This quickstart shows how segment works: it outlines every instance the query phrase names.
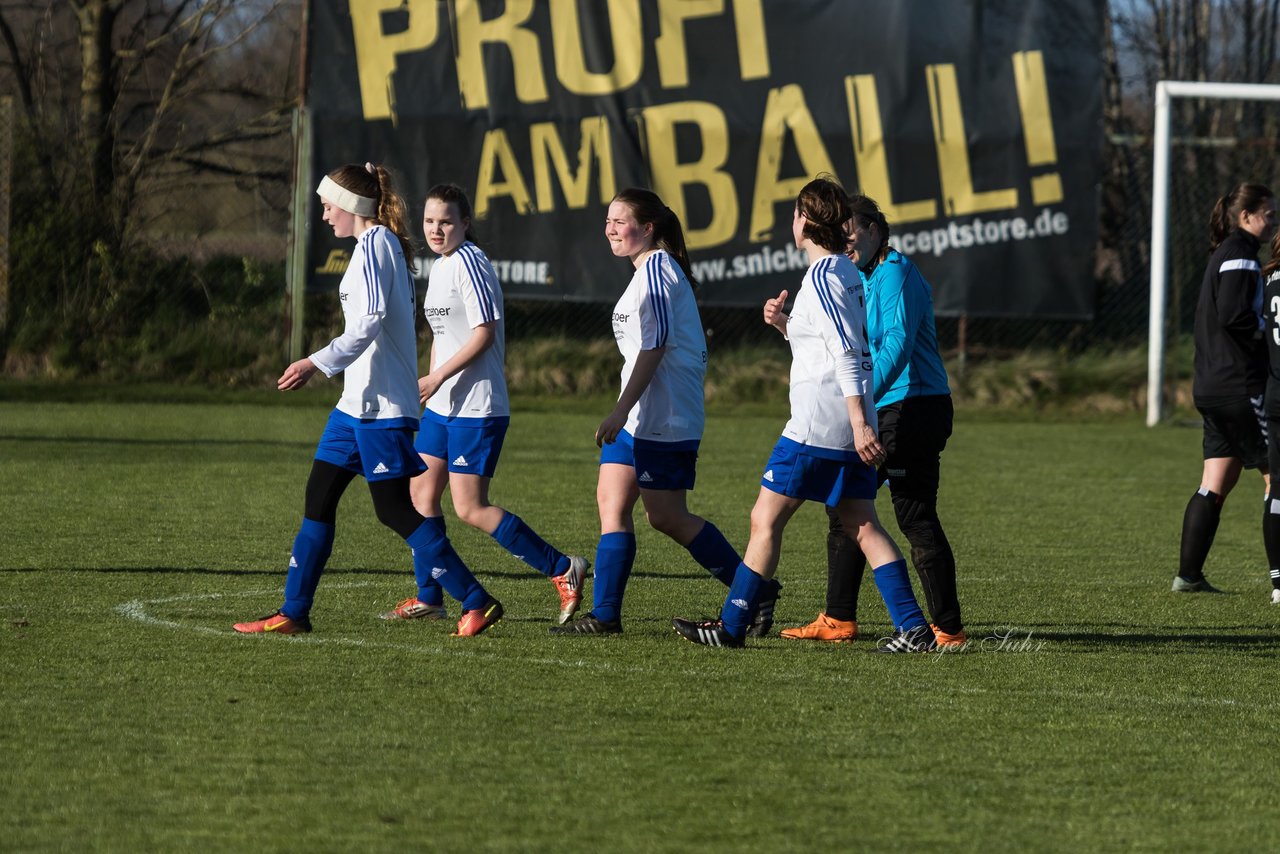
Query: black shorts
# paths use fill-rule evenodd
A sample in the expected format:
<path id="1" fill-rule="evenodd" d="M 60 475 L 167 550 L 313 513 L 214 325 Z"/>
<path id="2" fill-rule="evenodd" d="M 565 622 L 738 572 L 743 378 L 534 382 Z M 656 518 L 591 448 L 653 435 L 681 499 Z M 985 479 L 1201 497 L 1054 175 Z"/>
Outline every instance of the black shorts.
<path id="1" fill-rule="evenodd" d="M 1267 469 L 1268 452 L 1266 419 L 1262 395 L 1251 398 L 1245 397 L 1231 401 L 1209 404 L 1197 401 L 1196 407 L 1203 417 L 1203 458 L 1207 460 L 1217 458 L 1233 458 L 1241 461 L 1246 469 Z"/>
<path id="2" fill-rule="evenodd" d="M 878 471 L 881 484 L 888 480 L 892 495 L 930 502 L 936 501 L 939 485 L 940 455 L 952 433 L 954 415 L 951 395 L 931 395 L 907 398 L 877 409 L 879 440 L 886 450 L 886 459 Z"/>

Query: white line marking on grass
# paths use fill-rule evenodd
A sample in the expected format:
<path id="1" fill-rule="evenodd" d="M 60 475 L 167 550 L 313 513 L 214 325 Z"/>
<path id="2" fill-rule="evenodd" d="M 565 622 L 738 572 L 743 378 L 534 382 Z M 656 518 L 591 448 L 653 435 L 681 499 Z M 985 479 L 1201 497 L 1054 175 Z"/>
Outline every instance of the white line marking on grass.
<path id="1" fill-rule="evenodd" d="M 533 665 L 614 673 L 661 674 L 668 675 L 674 673 L 696 677 L 724 675 L 723 669 L 657 667 L 645 664 L 620 665 L 615 663 L 481 651 L 352 638 L 295 635 L 280 637 L 274 641 L 328 646 L 383 649 L 493 661 L 518 661 Z M 228 593 L 184 594 L 145 600 L 135 599 L 116 606 L 115 611 L 124 617 L 147 625 L 213 636 L 234 637 L 238 642 L 246 637 L 233 630 L 181 623 L 156 616 L 148 612 L 148 606 L 236 597 L 240 598 L 257 597 L 280 593 L 278 588 Z M 1110 691 L 1091 697 L 1100 702 L 1164 707 L 1185 705 L 1222 707 L 1239 705 L 1236 699 L 1229 698 L 1179 697 L 1154 697 L 1147 694 L 1131 694 Z M 988 696 L 1025 696 L 1035 700 L 1057 698 L 1078 703 L 1087 698 L 1076 691 L 1058 690 L 991 688 L 969 685 L 947 686 L 946 692 L 953 695 Z M 793 672 L 790 677 L 808 681 L 805 687 L 811 689 L 830 683 L 860 685 L 865 681 L 862 676 L 837 673 L 803 675 Z M 932 682 L 913 682 L 905 677 L 900 684 L 926 693 L 937 688 Z M 373 582 L 352 582 L 325 585 L 328 590 L 370 587 Z M 788 675 L 774 674 L 778 684 L 788 680 Z"/>
<path id="2" fill-rule="evenodd" d="M 606 672 L 657 673 L 660 668 L 644 665 L 619 665 L 612 663 L 544 657 L 536 657 L 461 649 L 453 649 L 355 638 L 319 637 L 304 634 L 280 637 L 286 642 L 327 646 L 363 647 L 385 649 L 495 661 L 517 661 L 560 668 L 569 667 Z M 181 623 L 156 616 L 148 612 L 148 606 L 202 600 L 212 600 L 228 597 L 249 597 L 269 595 L 280 591 L 276 588 L 230 593 L 185 594 L 151 599 L 135 599 L 117 605 L 114 610 L 123 617 L 147 625 L 207 635 L 240 638 L 247 637 L 233 630 Z M 370 586 L 373 582 L 355 582 L 343 584 L 327 584 L 327 590 L 358 588 Z M 702 675 L 702 670 L 685 670 L 688 675 Z M 661 668 L 662 672 L 671 672 L 671 668 Z"/>

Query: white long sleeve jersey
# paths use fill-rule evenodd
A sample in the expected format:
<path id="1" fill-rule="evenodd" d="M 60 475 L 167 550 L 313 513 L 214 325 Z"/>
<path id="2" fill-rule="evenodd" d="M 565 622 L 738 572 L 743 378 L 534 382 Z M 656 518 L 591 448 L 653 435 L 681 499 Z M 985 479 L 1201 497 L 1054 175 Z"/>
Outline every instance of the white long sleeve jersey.
<path id="1" fill-rule="evenodd" d="M 839 451 L 854 451 L 854 439 L 844 393 L 837 379 L 837 362 L 849 352 L 856 356 L 853 380 L 865 402 L 869 401 L 872 390 L 873 364 L 867 337 L 863 285 L 855 265 L 843 255 L 828 255 L 814 261 L 806 272 L 787 324 L 787 333 L 793 357 L 790 375 L 791 417 L 783 431 L 783 436 L 811 447 Z M 865 404 L 863 408 L 872 427 L 876 425 L 874 408 Z"/>
<path id="2" fill-rule="evenodd" d="M 476 327 L 494 321 L 495 338 L 493 344 L 461 371 L 446 380 L 429 400 L 427 406 L 431 412 L 447 417 L 481 418 L 506 416 L 511 413 L 504 371 L 505 345 L 502 290 L 494 268 L 483 251 L 467 240 L 450 255 L 438 258 L 431 267 L 427 292 L 424 301 L 424 313 L 433 335 L 432 368 L 444 363 L 463 347 Z"/>
<path id="3" fill-rule="evenodd" d="M 637 270 L 613 311 L 612 324 L 617 345 L 625 360 L 621 375 L 622 389 L 627 386 L 640 351 L 665 347 L 665 353 L 653 378 L 630 412 L 625 429 L 637 439 L 662 442 L 678 442 L 701 439 L 705 424 L 704 405 L 704 384 L 707 356 L 704 334 L 692 287 L 679 266 L 667 252 L 658 250 L 648 256 Z"/>
<path id="4" fill-rule="evenodd" d="M 309 358 L 327 376 L 344 373 L 344 389 L 336 409 L 363 421 L 406 419 L 415 425 L 420 413 L 417 379 L 417 355 L 414 323 L 415 290 L 399 241 L 387 227 L 375 224 L 359 236 L 349 265 L 338 288 L 345 321 L 344 332 Z"/>

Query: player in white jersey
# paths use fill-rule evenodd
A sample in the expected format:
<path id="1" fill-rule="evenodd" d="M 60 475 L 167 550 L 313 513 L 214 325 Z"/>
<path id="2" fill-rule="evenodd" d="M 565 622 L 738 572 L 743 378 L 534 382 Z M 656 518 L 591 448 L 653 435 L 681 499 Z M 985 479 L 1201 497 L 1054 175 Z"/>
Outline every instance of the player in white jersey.
<path id="1" fill-rule="evenodd" d="M 832 181 L 820 177 L 808 183 L 799 193 L 793 218 L 794 244 L 807 253 L 810 264 L 789 317 L 781 312 L 788 292 L 766 302 L 764 321 L 779 328 L 790 342 L 793 358 L 790 379 L 791 417 L 769 459 L 751 517 L 751 534 L 745 556 L 735 572 L 719 620 L 704 621 L 673 619 L 673 628 L 687 640 L 710 646 L 742 646 L 755 603 L 777 569 L 783 529 L 805 500 L 816 500 L 837 508 L 846 531 L 856 532 L 856 540 L 874 568 L 874 577 L 888 608 L 895 632 L 875 652 L 911 652 L 932 650 L 935 639 L 914 597 L 901 553 L 879 524 L 873 504 L 878 484 L 875 469 L 886 453 L 877 439 L 875 413 L 871 395 L 872 365 L 867 339 L 862 282 L 852 262 L 844 254 L 846 243 L 844 226 L 851 214 L 845 191 Z"/>
<path id="2" fill-rule="evenodd" d="M 580 606 L 582 582 L 590 565 L 584 557 L 564 555 L 536 534 L 519 516 L 489 502 L 489 488 L 509 424 L 510 411 L 504 372 L 505 341 L 502 291 L 495 272 L 484 252 L 472 241 L 470 204 L 462 188 L 444 183 L 429 190 L 424 206 L 423 229 L 429 248 L 440 256 L 431 267 L 423 311 L 432 331 L 430 372 L 416 382 L 425 407 L 415 445 L 427 469 L 412 481 L 411 488 L 415 508 L 443 535 L 445 528 L 442 499 L 446 486 L 451 492 L 455 512 L 462 521 L 490 535 L 508 551 L 551 579 L 559 595 L 559 623 L 567 622 Z M 442 619 L 445 615 L 442 588 L 429 577 L 418 577 L 418 592 L 382 615 L 384 619 Z"/>
<path id="3" fill-rule="evenodd" d="M 715 525 L 688 510 L 686 494 L 694 485 L 697 453 L 704 427 L 703 390 L 707 353 L 681 226 L 673 212 L 652 191 L 633 188 L 619 192 L 608 208 L 605 231 L 614 255 L 628 258 L 636 270 L 613 312 L 613 333 L 623 358 L 622 390 L 615 408 L 602 422 L 594 435 L 601 454 L 597 494 L 602 534 L 596 550 L 592 612 L 551 632 L 560 635 L 620 634 L 622 600 L 637 550 L 632 511 L 641 499 L 650 524 L 686 548 L 698 563 L 727 585 L 740 558 Z"/>
<path id="4" fill-rule="evenodd" d="M 476 636 L 502 617 L 502 605 L 492 598 L 456 554 L 446 537 L 413 508 L 409 480 L 424 469 L 412 446 L 419 413 L 416 337 L 414 328 L 415 290 L 406 259 L 411 255 L 404 202 L 392 188 L 389 174 L 383 166 L 348 164 L 328 174 L 318 188 L 325 219 L 338 238 L 354 237 L 357 245 L 338 289 L 345 320 L 344 332 L 319 351 L 290 365 L 277 382 L 281 391 L 301 388 L 317 372 L 344 376 L 343 394 L 320 439 L 305 493 L 304 517 L 294 543 L 285 586 L 285 602 L 276 612 L 258 620 L 233 625 L 239 633 L 295 634 L 312 630 L 309 616 L 316 589 L 333 546 L 337 507 L 343 492 L 358 473 L 366 478 L 378 519 L 405 539 L 413 551 L 415 573 L 420 579 L 433 577 L 463 605 L 456 635 Z"/>

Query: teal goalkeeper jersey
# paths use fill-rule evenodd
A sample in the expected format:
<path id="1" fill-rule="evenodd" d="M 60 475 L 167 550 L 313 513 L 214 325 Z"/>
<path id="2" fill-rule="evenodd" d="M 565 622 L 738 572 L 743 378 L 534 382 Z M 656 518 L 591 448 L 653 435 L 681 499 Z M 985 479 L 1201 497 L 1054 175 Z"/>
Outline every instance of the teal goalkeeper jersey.
<path id="1" fill-rule="evenodd" d="M 874 381 L 873 394 L 876 408 L 911 397 L 950 394 L 948 379 L 937 341 L 931 287 L 914 264 L 906 257 L 891 249 L 884 260 L 868 276 L 861 270 L 866 296 L 867 331 L 874 360 Z"/>

